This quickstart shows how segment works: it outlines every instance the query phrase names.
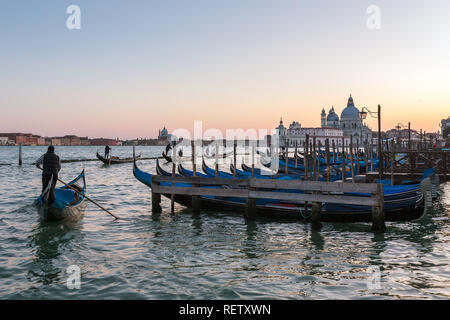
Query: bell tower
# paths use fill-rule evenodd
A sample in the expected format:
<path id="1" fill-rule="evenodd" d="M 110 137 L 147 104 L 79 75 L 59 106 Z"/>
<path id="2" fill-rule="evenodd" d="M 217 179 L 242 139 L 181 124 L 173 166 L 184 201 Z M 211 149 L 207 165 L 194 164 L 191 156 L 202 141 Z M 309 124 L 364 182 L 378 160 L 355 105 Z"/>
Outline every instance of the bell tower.
<path id="1" fill-rule="evenodd" d="M 321 125 L 322 129 L 324 127 L 326 127 L 326 113 L 324 108 L 323 107 L 321 114 Z"/>

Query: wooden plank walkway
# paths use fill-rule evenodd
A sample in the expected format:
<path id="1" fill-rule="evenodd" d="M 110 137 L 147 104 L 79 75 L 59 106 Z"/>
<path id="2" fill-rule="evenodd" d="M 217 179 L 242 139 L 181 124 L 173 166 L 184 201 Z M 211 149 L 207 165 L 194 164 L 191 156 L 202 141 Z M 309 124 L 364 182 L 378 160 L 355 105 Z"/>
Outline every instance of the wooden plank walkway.
<path id="1" fill-rule="evenodd" d="M 151 179 L 152 191 L 152 211 L 160 212 L 161 195 L 183 195 L 192 196 L 193 210 L 198 215 L 200 208 L 201 196 L 233 197 L 246 198 L 245 218 L 252 219 L 256 217 L 256 199 L 274 199 L 296 203 L 305 203 L 312 202 L 312 218 L 313 228 L 321 229 L 321 203 L 330 203 L 359 205 L 372 207 L 372 230 L 385 232 L 384 198 L 383 185 L 379 184 L 353 183 L 346 183 L 293 180 L 280 180 L 274 179 L 270 180 L 250 178 L 248 179 L 191 177 L 154 175 Z M 367 197 L 360 196 L 344 195 L 344 193 L 357 193 L 369 193 Z M 189 186 L 174 186 L 177 182 L 191 185 Z M 283 192 L 283 190 L 304 191 L 299 193 Z M 212 186 L 226 186 L 226 188 L 209 188 Z"/>

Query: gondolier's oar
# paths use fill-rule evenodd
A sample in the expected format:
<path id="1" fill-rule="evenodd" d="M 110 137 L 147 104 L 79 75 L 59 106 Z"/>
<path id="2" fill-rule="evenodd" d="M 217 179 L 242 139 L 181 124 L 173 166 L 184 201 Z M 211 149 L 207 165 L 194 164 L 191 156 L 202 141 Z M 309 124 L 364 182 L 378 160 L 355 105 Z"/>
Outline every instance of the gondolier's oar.
<path id="1" fill-rule="evenodd" d="M 85 198 L 100 208 L 105 211 L 116 219 L 120 219 L 118 217 L 100 205 L 93 200 L 88 197 L 69 185 L 60 179 L 58 177 L 57 180 L 72 190 Z M 41 167 L 37 166 L 39 169 L 43 170 Z"/>

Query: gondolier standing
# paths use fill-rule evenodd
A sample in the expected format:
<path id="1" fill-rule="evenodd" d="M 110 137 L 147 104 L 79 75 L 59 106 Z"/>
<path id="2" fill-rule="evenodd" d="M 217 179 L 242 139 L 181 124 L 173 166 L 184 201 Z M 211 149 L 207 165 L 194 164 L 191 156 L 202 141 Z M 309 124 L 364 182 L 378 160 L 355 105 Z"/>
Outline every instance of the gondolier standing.
<path id="1" fill-rule="evenodd" d="M 105 158 L 108 159 L 110 155 L 110 151 L 111 149 L 107 144 L 105 147 Z"/>
<path id="2" fill-rule="evenodd" d="M 61 168 L 60 158 L 55 154 L 53 146 L 49 146 L 47 152 L 40 157 L 36 162 L 36 166 L 39 168 L 41 164 L 43 165 L 42 182 L 42 192 L 44 191 L 51 179 L 53 174 L 53 181 L 52 185 L 49 200 L 50 205 L 54 200 L 53 195 L 54 197 L 53 191 L 55 187 L 58 178 L 58 174 Z"/>

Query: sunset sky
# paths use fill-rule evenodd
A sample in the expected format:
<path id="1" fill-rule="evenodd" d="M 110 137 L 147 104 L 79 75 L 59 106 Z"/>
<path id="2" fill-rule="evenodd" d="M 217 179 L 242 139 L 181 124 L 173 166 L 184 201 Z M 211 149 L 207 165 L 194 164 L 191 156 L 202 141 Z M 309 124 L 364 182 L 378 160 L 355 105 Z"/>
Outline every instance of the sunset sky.
<path id="1" fill-rule="evenodd" d="M 282 116 L 286 124 L 296 120 L 304 126 L 320 126 L 320 111 L 334 106 L 339 116 L 351 93 L 358 108 L 364 106 L 376 111 L 377 104 L 382 105 L 382 130 L 390 129 L 400 122 L 428 132 L 437 131 L 440 120 L 450 115 L 450 0 L 372 0 L 312 1 L 292 0 L 194 0 L 124 1 L 98 0 L 44 1 L 0 0 L 0 132 L 30 132 L 42 135 L 78 134 L 93 137 L 156 137 L 159 129 L 165 126 L 171 131 L 178 128 L 192 129 L 194 120 L 203 120 L 203 128 L 274 128 Z M 66 28 L 67 6 L 75 4 L 81 8 L 81 30 L 70 30 Z M 366 10 L 371 4 L 381 8 L 380 30 L 372 30 L 367 27 L 368 14 Z M 369 126 L 377 130 L 377 119 L 368 119 Z"/>

